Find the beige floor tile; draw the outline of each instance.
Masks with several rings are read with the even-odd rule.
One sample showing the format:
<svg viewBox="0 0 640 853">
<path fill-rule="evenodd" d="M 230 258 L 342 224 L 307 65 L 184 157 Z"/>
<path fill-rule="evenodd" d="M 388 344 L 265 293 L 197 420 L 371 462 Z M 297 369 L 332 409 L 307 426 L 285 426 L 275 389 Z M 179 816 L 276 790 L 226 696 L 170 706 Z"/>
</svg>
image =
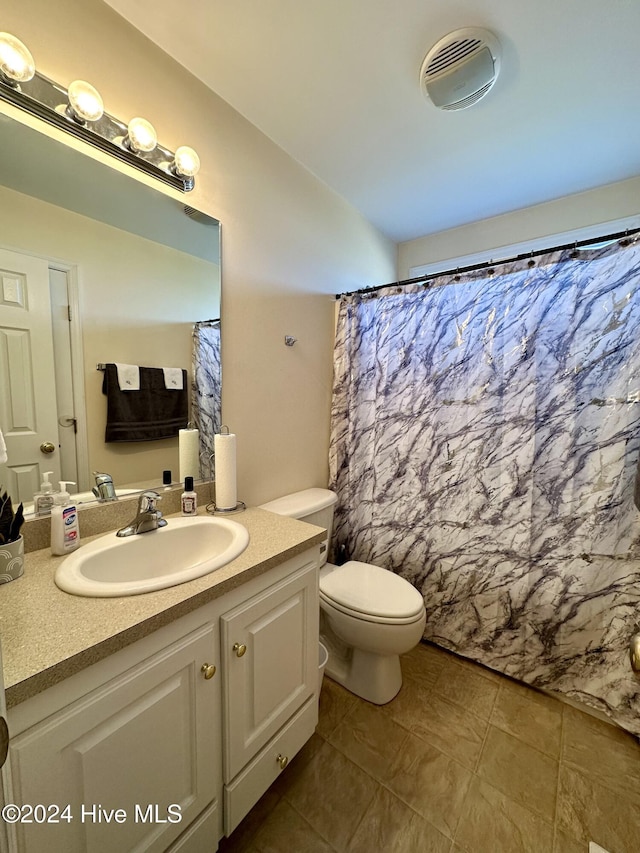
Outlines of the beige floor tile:
<svg viewBox="0 0 640 853">
<path fill-rule="evenodd" d="M 465 801 L 461 818 L 455 836 L 456 843 L 461 849 L 470 853 L 485 851 L 492 853 L 553 853 L 553 826 L 523 806 L 508 797 L 478 777 L 473 778 Z"/>
<path fill-rule="evenodd" d="M 553 853 L 587 853 L 588 849 L 588 846 L 587 842 L 578 841 L 572 838 L 557 829 L 554 844 Z"/>
<path fill-rule="evenodd" d="M 560 831 L 577 840 L 586 842 L 593 840 L 611 853 L 638 853 L 640 849 L 640 811 L 633 801 L 622 798 L 620 794 L 598 783 L 595 779 L 586 777 L 569 767 L 561 765 L 559 778 L 557 826 Z"/>
<path fill-rule="evenodd" d="M 253 839 L 268 816 L 281 800 L 279 792 L 272 786 L 265 793 L 230 836 L 221 840 L 218 849 L 219 853 L 253 853 Z"/>
<path fill-rule="evenodd" d="M 348 853 L 409 853 L 449 853 L 451 841 L 445 836 L 386 789 L 380 787 L 369 809 L 365 814 L 348 847 Z"/>
<path fill-rule="evenodd" d="M 402 689 L 394 701 L 384 708 L 397 723 L 462 763 L 471 770 L 475 769 L 481 751 L 488 725 L 487 721 L 466 709 L 431 691 L 423 688 L 416 682 L 411 679 L 406 679 Z"/>
<path fill-rule="evenodd" d="M 640 810 L 640 744 L 631 734 L 572 708 L 566 706 L 564 717 L 564 735 L 562 755 L 563 762 L 584 775 L 590 776 L 606 787 L 619 792 L 623 797 L 633 800 Z"/>
<path fill-rule="evenodd" d="M 220 853 L 414 853 L 587 853 L 590 839 L 612 853 L 640 853 L 640 746 L 632 736 L 525 686 L 430 644 L 423 643 L 402 658 L 404 684 L 397 698 L 380 708 L 358 698 L 327 678 L 323 684 L 318 731 L 228 840 L 221 841 Z"/>
<path fill-rule="evenodd" d="M 319 721 L 316 732 L 326 738 L 339 724 L 351 708 L 360 700 L 340 685 L 333 681 L 328 677 L 324 677 L 320 696 L 319 709 Z"/>
<path fill-rule="evenodd" d="M 448 661 L 442 669 L 434 687 L 434 692 L 474 714 L 484 719 L 489 719 L 498 690 L 498 684 L 493 680 L 486 678 L 481 672 L 465 667 L 454 661 Z"/>
<path fill-rule="evenodd" d="M 559 759 L 562 727 L 562 706 L 558 701 L 522 684 L 505 680 L 500 686 L 491 717 L 491 723 L 495 726 L 549 755 L 555 759 Z"/>
<path fill-rule="evenodd" d="M 550 822 L 554 821 L 558 771 L 558 763 L 548 756 L 501 730 L 491 726 L 489 730 L 477 771 L 478 775 L 509 797 Z"/>
<path fill-rule="evenodd" d="M 366 772 L 383 783 L 388 779 L 389 771 L 398 752 L 402 751 L 405 740 L 409 737 L 409 733 L 391 719 L 379 708 L 366 703 L 362 703 L 353 707 L 327 740 Z"/>
<path fill-rule="evenodd" d="M 315 732 L 311 738 L 293 758 L 289 763 L 285 770 L 280 774 L 270 789 L 280 796 L 282 796 L 292 787 L 296 785 L 300 776 L 305 768 L 320 748 L 326 741 Z"/>
<path fill-rule="evenodd" d="M 363 815 L 368 808 L 378 787 L 376 782 L 331 745 L 325 741 L 299 774 L 295 784 L 285 791 L 284 797 L 309 823 L 325 840 L 338 849 L 343 849 L 352 836 Z"/>
<path fill-rule="evenodd" d="M 416 647 L 406 654 L 401 656 L 401 665 L 404 678 L 409 677 L 427 688 L 432 688 L 450 656 L 435 647 L 420 642 Z"/>
<path fill-rule="evenodd" d="M 282 800 L 270 814 L 253 840 L 253 848 L 260 853 L 316 853 L 333 853 L 333 849 L 290 804 Z"/>
<path fill-rule="evenodd" d="M 398 753 L 390 770 L 387 784 L 391 791 L 448 837 L 452 838 L 458 822 L 464 798 L 471 779 L 470 771 L 441 751 L 413 735 L 409 735 L 403 746 L 402 752 Z"/>
<path fill-rule="evenodd" d="M 469 659 L 459 656 L 455 656 L 455 659 L 459 665 L 481 675 L 485 678 L 492 681 L 497 684 L 502 683 L 508 677 L 498 671 Z"/>
</svg>

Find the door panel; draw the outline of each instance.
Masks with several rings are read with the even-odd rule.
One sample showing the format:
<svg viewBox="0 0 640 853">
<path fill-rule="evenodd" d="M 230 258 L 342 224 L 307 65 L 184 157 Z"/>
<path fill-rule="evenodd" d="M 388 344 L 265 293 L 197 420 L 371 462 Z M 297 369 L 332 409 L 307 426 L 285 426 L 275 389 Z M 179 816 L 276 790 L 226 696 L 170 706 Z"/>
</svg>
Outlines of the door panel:
<svg viewBox="0 0 640 853">
<path fill-rule="evenodd" d="M 41 482 L 43 471 L 53 471 L 52 483 L 61 477 L 59 463 L 58 437 L 48 263 L 40 259 L 0 249 L 0 425 L 7 445 L 8 463 L 0 467 L 0 481 L 9 492 L 14 502 L 29 501 Z M 48 442 L 53 446 L 53 452 L 45 454 L 40 447 Z"/>
<path fill-rule="evenodd" d="M 225 782 L 229 783 L 244 766 L 314 693 L 317 681 L 318 615 L 317 592 L 317 564 L 314 560 L 294 574 L 221 617 L 221 633 L 223 656 L 226 661 L 225 732 Z"/>
</svg>

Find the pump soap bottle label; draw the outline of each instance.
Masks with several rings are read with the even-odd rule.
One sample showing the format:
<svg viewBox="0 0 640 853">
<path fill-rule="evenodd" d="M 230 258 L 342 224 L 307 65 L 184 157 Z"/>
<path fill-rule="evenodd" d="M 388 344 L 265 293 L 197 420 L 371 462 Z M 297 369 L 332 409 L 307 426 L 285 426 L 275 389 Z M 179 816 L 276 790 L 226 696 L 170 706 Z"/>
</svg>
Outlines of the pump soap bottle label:
<svg viewBox="0 0 640 853">
<path fill-rule="evenodd" d="M 62 518 L 63 516 L 63 528 L 64 532 L 63 536 L 64 546 L 65 550 L 69 550 L 74 547 L 78 540 L 77 513 L 75 506 L 63 507 Z"/>
</svg>

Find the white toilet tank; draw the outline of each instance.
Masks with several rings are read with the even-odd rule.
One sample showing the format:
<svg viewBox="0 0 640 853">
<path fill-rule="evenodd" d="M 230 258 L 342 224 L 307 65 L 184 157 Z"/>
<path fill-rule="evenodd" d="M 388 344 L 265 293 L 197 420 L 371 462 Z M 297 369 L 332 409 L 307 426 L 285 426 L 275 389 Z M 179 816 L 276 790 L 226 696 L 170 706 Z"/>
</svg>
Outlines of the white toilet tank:
<svg viewBox="0 0 640 853">
<path fill-rule="evenodd" d="M 261 505 L 260 508 L 279 514 L 307 522 L 327 529 L 327 537 L 321 545 L 321 566 L 327 561 L 328 546 L 332 535 L 334 507 L 337 501 L 337 495 L 331 490 L 319 488 L 311 488 L 284 496 Z"/>
</svg>

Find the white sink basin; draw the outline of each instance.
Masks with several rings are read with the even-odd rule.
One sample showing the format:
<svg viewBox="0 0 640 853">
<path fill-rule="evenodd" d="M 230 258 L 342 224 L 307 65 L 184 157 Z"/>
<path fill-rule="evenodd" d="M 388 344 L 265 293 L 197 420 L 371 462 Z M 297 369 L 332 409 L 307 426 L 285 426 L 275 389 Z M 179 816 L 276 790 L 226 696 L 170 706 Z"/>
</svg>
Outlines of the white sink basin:
<svg viewBox="0 0 640 853">
<path fill-rule="evenodd" d="M 168 526 L 149 532 L 120 538 L 111 533 L 82 546 L 64 559 L 56 571 L 55 582 L 60 589 L 72 594 L 91 597 L 112 597 L 136 595 L 181 584 L 219 569 L 240 555 L 248 545 L 250 535 L 243 526 L 232 520 L 210 517 L 168 519 Z"/>
</svg>

